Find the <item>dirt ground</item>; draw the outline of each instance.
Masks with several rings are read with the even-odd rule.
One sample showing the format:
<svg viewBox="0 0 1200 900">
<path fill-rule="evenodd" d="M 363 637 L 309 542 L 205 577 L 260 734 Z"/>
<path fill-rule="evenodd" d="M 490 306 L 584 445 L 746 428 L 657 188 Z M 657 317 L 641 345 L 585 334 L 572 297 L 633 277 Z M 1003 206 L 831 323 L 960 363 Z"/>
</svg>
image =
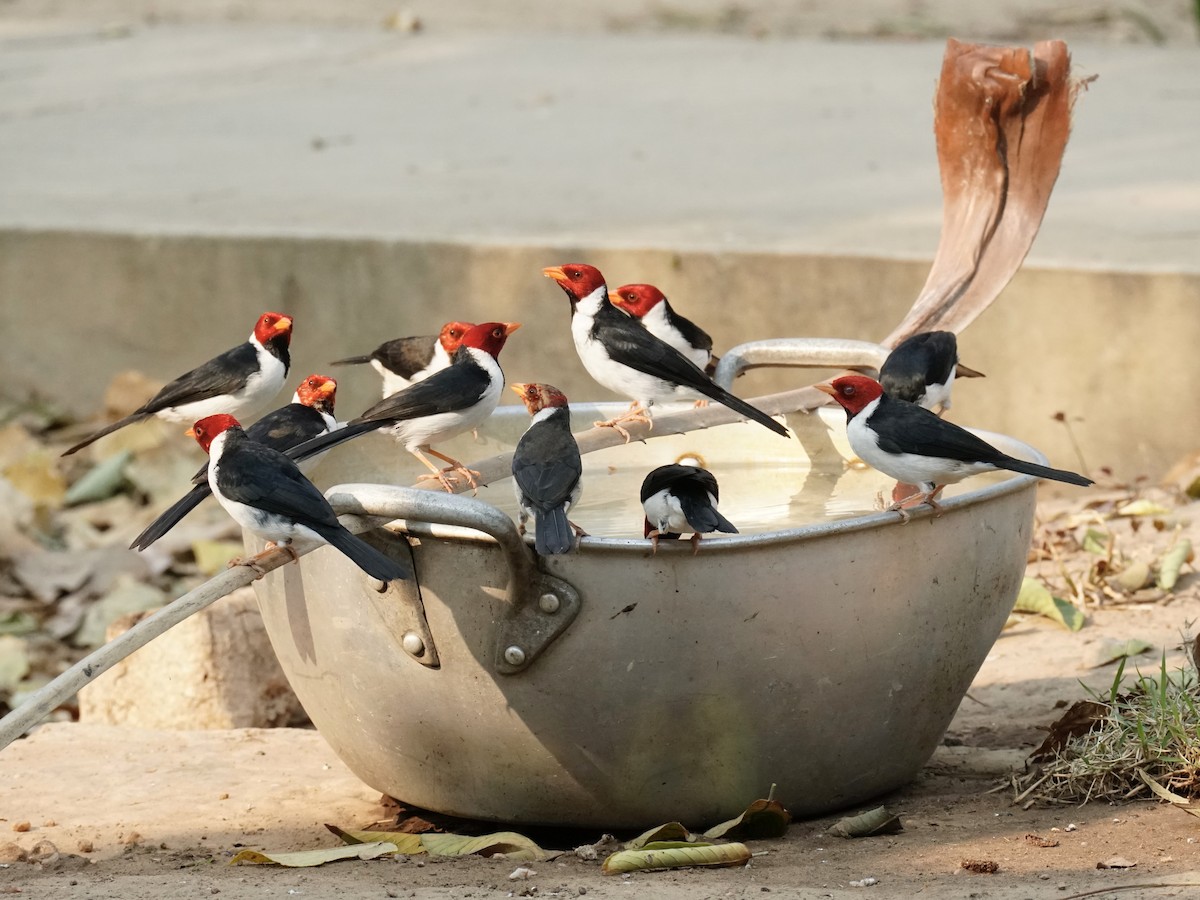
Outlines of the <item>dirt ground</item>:
<svg viewBox="0 0 1200 900">
<path fill-rule="evenodd" d="M 0 753 L 0 892 L 35 898 L 189 898 L 201 896 L 406 897 L 745 897 L 766 894 L 799 898 L 859 895 L 998 898 L 1065 897 L 1100 888 L 1130 889 L 1120 896 L 1200 896 L 1200 821 L 1157 802 L 1023 808 L 1004 785 L 1067 704 L 1086 696 L 1081 683 L 1102 691 L 1112 680 L 1114 665 L 1095 665 L 1098 649 L 1111 639 L 1141 638 L 1153 647 L 1130 664 L 1152 674 L 1165 650 L 1170 667 L 1185 664 L 1182 646 L 1200 616 L 1196 574 L 1188 574 L 1171 602 L 1113 605 L 1090 610 L 1086 627 L 1074 634 L 1042 618 L 1027 618 L 1003 632 L 964 700 L 942 746 L 914 783 L 884 799 L 905 827 L 894 836 L 847 840 L 826 834 L 839 815 L 794 823 L 784 839 L 750 842 L 756 855 L 748 867 L 606 876 L 569 849 L 601 838 L 601 834 L 528 831 L 544 847 L 569 851 L 537 864 L 528 880 L 509 880 L 518 863 L 494 859 L 383 859 L 334 863 L 313 870 L 228 864 L 242 847 L 280 852 L 336 845 L 321 823 L 364 829 L 395 815 L 338 761 L 318 734 L 304 729 L 162 732 L 66 723 L 50 724 Z M 995 874 L 973 874 L 963 869 L 964 860 L 997 864 Z M 15 861 L 13 845 L 30 854 L 33 861 Z M 1116 859 L 1134 864 L 1124 868 L 1097 868 Z M 1178 515 L 1189 522 L 1194 505 Z"/>
</svg>

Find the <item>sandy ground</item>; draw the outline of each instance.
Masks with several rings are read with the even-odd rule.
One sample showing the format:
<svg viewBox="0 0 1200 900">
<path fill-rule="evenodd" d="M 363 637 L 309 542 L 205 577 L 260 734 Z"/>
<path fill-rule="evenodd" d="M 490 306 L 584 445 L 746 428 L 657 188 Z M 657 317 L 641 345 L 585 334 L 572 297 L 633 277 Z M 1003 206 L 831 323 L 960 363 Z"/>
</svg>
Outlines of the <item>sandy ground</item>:
<svg viewBox="0 0 1200 900">
<path fill-rule="evenodd" d="M 1170 603 L 1098 609 L 1081 632 L 1071 633 L 1043 620 L 1027 620 L 1003 633 L 964 701 L 941 748 L 913 784 L 885 799 L 905 824 L 899 835 L 848 841 L 825 833 L 838 816 L 795 823 L 783 840 L 751 842 L 758 855 L 749 867 L 612 877 L 570 853 L 532 866 L 537 874 L 527 881 L 509 881 L 516 863 L 472 858 L 449 861 L 391 860 L 343 862 L 306 870 L 227 864 L 238 849 L 293 850 L 335 845 L 322 822 L 358 829 L 388 819 L 378 794 L 357 781 L 313 730 L 292 729 L 203 732 L 154 732 L 93 725 L 51 724 L 0 753 L 0 859 L 14 852 L 7 842 L 38 855 L 38 842 L 50 841 L 60 854 L 41 862 L 13 862 L 0 868 L 0 891 L 32 898 L 188 898 L 218 894 L 228 897 L 498 897 L 520 895 L 614 897 L 843 897 L 869 890 L 850 883 L 874 877 L 876 896 L 1058 898 L 1096 888 L 1200 881 L 1200 822 L 1179 811 L 1151 802 L 1022 809 L 1009 789 L 990 793 L 1038 742 L 1063 705 L 1085 696 L 1080 681 L 1101 690 L 1111 682 L 1113 666 L 1090 667 L 1090 657 L 1106 639 L 1140 637 L 1155 646 L 1138 663 L 1148 673 L 1157 667 L 1160 650 L 1179 663 L 1181 638 L 1200 617 L 1200 599 L 1190 587 Z M 601 835 L 542 831 L 533 835 L 544 847 L 569 848 Z M 1196 896 L 1196 888 L 1140 888 L 1122 896 Z M 995 861 L 1000 870 L 991 876 L 963 871 L 963 860 Z M 1137 864 L 1130 869 L 1097 869 L 1116 856 Z M 1056 847 L 1038 847 L 1026 834 L 1058 842 Z"/>
</svg>

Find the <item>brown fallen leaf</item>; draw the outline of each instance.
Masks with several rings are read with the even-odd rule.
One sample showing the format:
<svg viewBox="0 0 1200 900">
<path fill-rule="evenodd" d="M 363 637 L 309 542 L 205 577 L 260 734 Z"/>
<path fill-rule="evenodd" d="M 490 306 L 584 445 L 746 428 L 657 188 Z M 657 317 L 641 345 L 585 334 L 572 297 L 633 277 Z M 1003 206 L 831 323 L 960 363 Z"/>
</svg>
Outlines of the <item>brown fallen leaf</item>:
<svg viewBox="0 0 1200 900">
<path fill-rule="evenodd" d="M 1095 701 L 1083 700 L 1072 704 L 1065 714 L 1049 727 L 1049 734 L 1039 747 L 1030 755 L 1030 759 L 1035 761 L 1051 758 L 1061 751 L 1071 739 L 1086 734 L 1095 728 L 1108 715 L 1108 707 Z"/>
<path fill-rule="evenodd" d="M 1123 869 L 1136 867 L 1137 863 L 1120 856 L 1115 856 L 1104 862 L 1099 862 L 1095 865 L 1097 869 Z"/>
<path fill-rule="evenodd" d="M 1023 838 L 1025 842 L 1033 846 L 1043 848 L 1051 848 L 1059 846 L 1059 841 L 1054 839 L 1047 839 L 1033 833 L 1026 833 Z"/>
<path fill-rule="evenodd" d="M 966 859 L 961 861 L 961 868 L 967 871 L 980 874 L 996 874 L 999 870 L 999 864 L 992 860 Z"/>
</svg>

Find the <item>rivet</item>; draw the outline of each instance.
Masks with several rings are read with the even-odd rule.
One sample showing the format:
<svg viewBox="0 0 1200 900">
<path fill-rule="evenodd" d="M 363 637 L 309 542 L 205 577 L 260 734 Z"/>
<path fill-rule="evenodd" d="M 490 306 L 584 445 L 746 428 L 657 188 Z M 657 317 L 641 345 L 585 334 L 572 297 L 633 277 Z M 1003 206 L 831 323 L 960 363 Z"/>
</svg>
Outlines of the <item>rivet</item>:
<svg viewBox="0 0 1200 900">
<path fill-rule="evenodd" d="M 516 666 L 520 666 L 524 664 L 526 659 L 526 655 L 523 649 L 518 646 L 513 645 L 504 650 L 504 659 L 509 665 Z"/>
<path fill-rule="evenodd" d="M 419 634 L 411 631 L 405 633 L 402 639 L 402 647 L 406 652 L 415 657 L 420 657 L 424 655 L 425 651 L 424 641 Z"/>
<path fill-rule="evenodd" d="M 560 602 L 559 598 L 556 594 L 548 592 L 540 596 L 539 601 L 539 607 L 542 612 L 549 614 L 556 613 L 560 607 Z"/>
</svg>

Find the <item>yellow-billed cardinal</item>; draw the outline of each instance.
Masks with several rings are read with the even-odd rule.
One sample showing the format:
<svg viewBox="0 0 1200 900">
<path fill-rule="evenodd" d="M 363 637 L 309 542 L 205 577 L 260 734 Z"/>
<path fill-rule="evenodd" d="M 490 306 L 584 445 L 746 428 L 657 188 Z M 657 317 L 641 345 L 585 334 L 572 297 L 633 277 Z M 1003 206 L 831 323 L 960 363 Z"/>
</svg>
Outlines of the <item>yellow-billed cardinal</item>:
<svg viewBox="0 0 1200 900">
<path fill-rule="evenodd" d="M 512 461 L 514 488 L 520 510 L 518 528 L 524 534 L 528 517 L 534 516 L 535 550 L 541 556 L 568 553 L 575 545 L 574 534 L 581 536 L 585 533 L 568 519 L 568 511 L 576 505 L 581 493 L 582 462 L 577 444 L 571 432 L 570 415 L 567 399 L 557 388 L 546 384 L 530 383 L 510 386 L 522 399 L 532 418 L 530 425 L 516 446 Z"/>
<path fill-rule="evenodd" d="M 967 430 L 941 419 L 930 410 L 884 393 L 879 383 L 863 375 L 848 375 L 815 386 L 832 397 L 847 411 L 847 439 L 854 453 L 869 465 L 900 482 L 917 486 L 917 492 L 892 504 L 888 510 L 899 511 L 904 522 L 910 517 L 903 506 L 916 498 L 937 510 L 936 494 L 946 485 L 956 483 L 972 475 L 1001 469 L 1081 486 L 1091 485 L 1093 480 L 1072 472 L 1050 468 L 1008 456 Z"/>
<path fill-rule="evenodd" d="M 893 349 L 881 367 L 879 380 L 885 394 L 913 403 L 940 414 L 951 407 L 950 396 L 955 377 L 984 377 L 982 373 L 965 366 L 958 361 L 956 334 L 948 331 L 919 332 L 904 340 Z"/>
<path fill-rule="evenodd" d="M 299 385 L 290 404 L 269 412 L 245 430 L 251 440 L 280 451 L 284 451 L 309 439 L 341 427 L 334 417 L 337 384 L 335 380 L 324 375 L 312 374 Z M 192 478 L 193 488 L 152 522 L 130 545 L 133 549 L 144 550 L 164 535 L 211 493 L 205 464 Z M 188 435 L 194 436 L 190 429 Z"/>
<path fill-rule="evenodd" d="M 600 427 L 613 427 L 628 440 L 629 436 L 619 423 L 630 421 L 640 421 L 652 425 L 648 409 L 657 401 L 694 400 L 701 395 L 722 404 L 783 436 L 789 436 L 786 427 L 750 404 L 719 387 L 686 357 L 611 303 L 602 273 L 588 264 L 569 264 L 544 269 L 542 274 L 555 280 L 570 299 L 572 313 L 571 329 L 577 352 L 589 374 L 603 386 L 633 400 L 629 411 L 609 421 L 594 423 Z"/>
<path fill-rule="evenodd" d="M 170 421 L 190 422 L 219 412 L 252 415 L 264 408 L 282 387 L 290 365 L 289 347 L 293 322 L 292 316 L 267 311 L 260 316 L 248 340 L 168 383 L 149 401 L 130 415 L 97 431 L 64 452 L 63 456 L 71 455 L 102 437 L 128 425 L 155 416 Z"/>
<path fill-rule="evenodd" d="M 639 320 L 653 334 L 679 351 L 698 367 L 711 377 L 718 360 L 712 353 L 713 343 L 712 338 L 696 324 L 676 312 L 660 289 L 650 284 L 627 284 L 617 288 L 611 293 L 610 300 L 616 306 Z"/>
<path fill-rule="evenodd" d="M 659 537 L 679 539 L 683 533 L 692 532 L 693 555 L 697 552 L 702 535 L 714 532 L 738 533 L 738 529 L 717 510 L 719 491 L 715 477 L 705 468 L 677 463 L 658 467 L 650 472 L 643 481 L 640 496 L 645 516 L 644 535 L 650 539 L 655 554 Z"/>
<path fill-rule="evenodd" d="M 383 343 L 370 354 L 345 358 L 332 362 L 334 366 L 369 363 L 382 377 L 382 394 L 386 397 L 448 366 L 463 337 L 474 324 L 456 321 L 444 324 L 439 334 L 397 338 Z"/>
<path fill-rule="evenodd" d="M 198 420 L 191 429 L 197 441 L 210 456 L 207 473 L 209 485 L 217 499 L 237 523 L 268 541 L 267 552 L 277 546 L 285 548 L 298 560 L 298 555 L 290 543 L 297 539 L 326 543 L 339 550 L 371 577 L 386 581 L 409 578 L 409 570 L 354 535 L 340 524 L 334 511 L 323 495 L 300 471 L 295 462 L 281 452 L 250 439 L 232 415 L 219 414 Z M 258 557 L 233 560 L 230 565 L 248 565 L 255 569 Z"/>
<path fill-rule="evenodd" d="M 432 474 L 421 478 L 436 478 L 449 493 L 455 489 L 447 476 L 460 472 L 473 489 L 477 487 L 473 472 L 462 463 L 433 449 L 431 445 L 476 428 L 495 410 L 504 386 L 504 377 L 497 360 L 508 336 L 520 327 L 519 323 L 490 322 L 475 325 L 465 334 L 450 366 L 380 401 L 336 431 L 308 441 L 288 452 L 293 459 L 302 460 L 331 447 L 377 429 L 388 429 L 394 438 L 431 470 Z M 423 453 L 429 453 L 450 465 L 440 470 Z"/>
</svg>

